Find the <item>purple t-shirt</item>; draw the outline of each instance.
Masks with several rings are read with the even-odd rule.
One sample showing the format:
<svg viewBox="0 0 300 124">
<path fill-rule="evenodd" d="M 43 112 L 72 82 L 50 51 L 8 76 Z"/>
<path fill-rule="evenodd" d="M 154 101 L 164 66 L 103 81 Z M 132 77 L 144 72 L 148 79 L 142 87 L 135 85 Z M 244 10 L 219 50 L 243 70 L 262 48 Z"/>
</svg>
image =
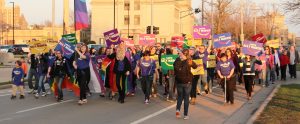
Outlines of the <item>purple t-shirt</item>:
<svg viewBox="0 0 300 124">
<path fill-rule="evenodd" d="M 198 54 L 200 55 L 198 55 L 201 60 L 202 58 L 203 64 L 203 66 L 205 70 L 207 70 L 206 65 L 208 56 L 208 52 L 206 51 L 202 53 L 199 52 Z"/>
<path fill-rule="evenodd" d="M 155 71 L 156 66 L 155 62 L 156 61 L 151 59 L 147 61 L 145 59 L 141 59 L 138 65 L 138 66 L 141 70 L 141 75 L 144 76 L 153 75 Z"/>
<path fill-rule="evenodd" d="M 232 60 L 228 60 L 224 62 L 223 61 L 219 61 L 217 64 L 217 70 L 219 70 L 223 76 L 228 76 L 229 75 L 231 70 L 235 68 L 234 64 Z"/>
<path fill-rule="evenodd" d="M 23 77 L 24 73 L 23 69 L 19 67 L 20 68 L 13 68 L 12 73 L 12 80 L 14 85 L 18 86 L 23 85 L 23 82 L 21 81 Z"/>
<path fill-rule="evenodd" d="M 90 57 L 89 53 L 85 53 L 84 55 L 86 56 L 86 59 L 84 59 L 78 58 L 77 63 L 76 61 L 78 69 L 84 69 L 89 68 Z"/>
</svg>

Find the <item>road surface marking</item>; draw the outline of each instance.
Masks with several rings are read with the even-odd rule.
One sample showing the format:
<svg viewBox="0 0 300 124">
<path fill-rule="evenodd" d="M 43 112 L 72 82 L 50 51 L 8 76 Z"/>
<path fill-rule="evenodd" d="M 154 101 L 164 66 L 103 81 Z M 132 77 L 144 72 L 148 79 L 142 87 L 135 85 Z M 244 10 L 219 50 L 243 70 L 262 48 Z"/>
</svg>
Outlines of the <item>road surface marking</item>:
<svg viewBox="0 0 300 124">
<path fill-rule="evenodd" d="M 15 113 L 18 114 L 30 111 L 39 109 L 52 106 L 61 104 L 69 102 L 74 101 L 72 98 L 71 100 L 61 101 L 63 102 L 54 103 L 42 106 L 32 108 L 24 110 L 22 110 Z"/>
<path fill-rule="evenodd" d="M 1 94 L 0 97 L 13 95 L 10 93 L 8 94 Z M 24 93 L 28 93 L 30 91 L 27 91 Z M 25 94 L 25 96 L 26 96 L 26 95 Z"/>
<path fill-rule="evenodd" d="M 11 118 L 3 118 L 5 119 L 0 119 L 0 122 L 11 120 L 13 119 Z"/>
<path fill-rule="evenodd" d="M 174 104 L 170 106 L 161 110 L 149 115 L 138 120 L 130 123 L 131 124 L 138 124 L 143 122 L 158 115 L 171 109 L 177 106 L 175 105 L 177 104 Z"/>
</svg>

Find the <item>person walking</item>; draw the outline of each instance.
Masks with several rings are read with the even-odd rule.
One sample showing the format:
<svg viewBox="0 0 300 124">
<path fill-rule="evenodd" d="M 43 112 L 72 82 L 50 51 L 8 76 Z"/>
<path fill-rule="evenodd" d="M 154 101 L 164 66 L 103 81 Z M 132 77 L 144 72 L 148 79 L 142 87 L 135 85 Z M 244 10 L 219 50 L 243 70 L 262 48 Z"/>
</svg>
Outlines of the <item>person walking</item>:
<svg viewBox="0 0 300 124">
<path fill-rule="evenodd" d="M 22 68 L 21 69 L 22 63 L 21 61 L 16 61 L 15 63 L 16 65 L 14 69 L 13 67 L 12 74 L 12 93 L 11 100 L 16 99 L 16 94 L 18 89 L 20 93 L 20 99 L 24 99 L 25 98 L 24 89 L 24 82 L 23 78 L 25 73 L 24 72 Z"/>
<path fill-rule="evenodd" d="M 196 63 L 192 61 L 191 57 L 189 55 L 189 51 L 188 49 L 184 49 L 183 51 L 179 53 L 179 56 L 175 61 L 173 65 L 174 65 L 175 78 L 176 82 L 177 90 L 178 97 L 177 95 L 176 115 L 176 118 L 180 118 L 181 117 L 180 115 L 181 105 L 184 99 L 184 118 L 182 119 L 189 119 L 188 113 L 189 105 L 189 99 L 191 90 L 191 86 L 193 78 L 193 73 L 192 75 L 191 68 L 192 68 L 196 69 L 197 67 Z"/>
<path fill-rule="evenodd" d="M 290 59 L 289 69 L 290 77 L 293 78 L 297 78 L 296 70 L 296 66 L 300 61 L 299 54 L 297 50 L 295 50 L 295 46 L 290 46 L 290 48 L 287 54 Z"/>
<path fill-rule="evenodd" d="M 288 51 L 284 50 L 282 55 L 280 57 L 280 61 L 281 65 L 280 66 L 281 76 L 281 80 L 287 81 L 286 80 L 286 73 L 287 65 L 291 64 L 290 63 L 290 59 L 287 54 L 287 52 Z"/>
</svg>

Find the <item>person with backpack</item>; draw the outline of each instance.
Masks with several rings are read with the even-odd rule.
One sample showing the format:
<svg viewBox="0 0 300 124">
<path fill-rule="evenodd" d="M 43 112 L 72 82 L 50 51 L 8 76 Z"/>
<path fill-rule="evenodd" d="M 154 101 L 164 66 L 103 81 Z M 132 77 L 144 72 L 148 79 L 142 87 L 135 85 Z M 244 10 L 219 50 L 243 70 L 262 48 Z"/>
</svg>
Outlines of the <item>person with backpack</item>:
<svg viewBox="0 0 300 124">
<path fill-rule="evenodd" d="M 174 65 L 175 77 L 177 89 L 177 94 L 178 94 L 177 98 L 176 113 L 176 118 L 180 118 L 181 117 L 180 114 L 181 105 L 184 99 L 184 118 L 182 119 L 186 120 L 189 119 L 188 113 L 189 105 L 189 99 L 191 90 L 191 86 L 193 79 L 193 75 L 191 71 L 191 68 L 196 69 L 197 67 L 196 63 L 192 61 L 192 59 L 189 54 L 189 50 L 188 49 L 184 49 L 183 51 L 179 53 L 179 56 L 175 61 L 173 65 Z"/>
</svg>

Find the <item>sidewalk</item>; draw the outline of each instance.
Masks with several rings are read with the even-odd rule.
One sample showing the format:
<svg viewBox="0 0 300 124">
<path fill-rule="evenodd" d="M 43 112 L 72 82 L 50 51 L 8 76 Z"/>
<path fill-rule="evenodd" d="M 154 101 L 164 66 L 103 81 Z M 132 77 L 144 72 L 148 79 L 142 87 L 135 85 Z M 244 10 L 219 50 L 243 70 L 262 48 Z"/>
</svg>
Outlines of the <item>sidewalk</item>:
<svg viewBox="0 0 300 124">
<path fill-rule="evenodd" d="M 253 101 L 249 102 L 246 103 L 234 113 L 223 123 L 226 124 L 245 124 L 255 113 L 266 99 L 271 93 L 276 86 L 280 84 L 282 85 L 293 84 L 300 84 L 300 82 L 295 79 L 290 79 L 288 76 L 287 81 L 283 81 L 277 80 L 275 84 L 271 85 L 271 87 L 265 88 L 264 88 L 256 94 L 255 95 L 252 100 Z M 298 71 L 297 74 L 299 78 L 299 71 Z"/>
</svg>

